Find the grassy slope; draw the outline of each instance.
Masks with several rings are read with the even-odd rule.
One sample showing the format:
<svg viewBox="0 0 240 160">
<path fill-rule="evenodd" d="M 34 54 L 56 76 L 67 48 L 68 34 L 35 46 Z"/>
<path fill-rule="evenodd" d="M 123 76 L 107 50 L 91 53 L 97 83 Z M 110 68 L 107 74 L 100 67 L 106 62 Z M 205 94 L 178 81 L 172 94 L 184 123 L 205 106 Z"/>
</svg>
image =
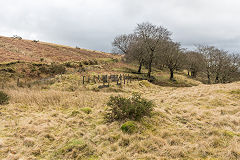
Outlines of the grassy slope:
<svg viewBox="0 0 240 160">
<path fill-rule="evenodd" d="M 107 53 L 90 50 L 84 49 L 78 49 L 66 46 L 49 43 L 41 42 L 35 43 L 30 40 L 21 40 L 5 37 L 0 36 L 0 63 L 5 62 L 18 61 L 16 60 L 31 62 L 40 62 L 40 59 L 43 58 L 45 62 L 49 63 L 50 62 L 55 62 L 76 61 L 80 61 L 92 59 L 103 58 L 113 58 L 114 56 L 110 54 Z"/>
<path fill-rule="evenodd" d="M 27 89 L 21 88 L 4 90 L 12 96 L 10 104 L 4 106 L 0 106 L 1 119 L 0 130 L 0 159 L 10 159 L 14 158 L 31 159 L 117 159 L 192 159 L 239 159 L 240 153 L 240 95 L 239 93 L 240 83 L 209 85 L 201 85 L 189 88 L 160 87 L 149 83 L 146 81 L 134 82 L 123 87 L 114 86 L 94 92 L 95 85 L 77 86 L 73 92 L 69 92 L 69 85 L 77 83 L 78 75 L 67 75 L 62 81 L 46 87 Z M 116 122 L 109 124 L 104 123 L 103 118 L 104 109 L 109 96 L 120 94 L 126 96 L 130 96 L 132 92 L 141 92 L 145 98 L 153 100 L 157 106 L 152 117 L 137 123 L 139 132 L 129 135 L 121 132 L 120 127 L 123 122 Z M 88 115 L 81 110 L 85 107 L 91 108 L 92 112 Z"/>
<path fill-rule="evenodd" d="M 100 159 L 177 159 L 240 159 L 240 153 L 240 104 L 240 83 L 209 85 L 204 85 L 197 81 L 187 78 L 181 71 L 175 75 L 177 82 L 168 81 L 169 73 L 156 70 L 152 73 L 157 79 L 158 84 L 165 86 L 195 86 L 189 88 L 161 87 L 145 81 L 136 81 L 123 87 L 115 86 L 98 90 L 98 85 L 94 84 L 83 86 L 79 82 L 81 78 L 79 73 L 73 74 L 74 70 L 69 67 L 66 75 L 56 77 L 51 85 L 34 86 L 30 88 L 16 88 L 14 80 L 12 87 L 3 89 L 11 96 L 10 104 L 0 107 L 0 159 Z M 108 54 L 76 49 L 69 47 L 43 43 L 35 43 L 25 40 L 14 40 L 4 37 L 0 37 L 0 62 L 3 63 L 15 60 L 30 61 L 30 67 L 24 67 L 21 63 L 8 66 L 17 72 L 20 68 L 32 68 L 32 63 L 39 62 L 40 58 L 44 58 L 44 62 L 61 61 L 80 61 L 96 59 L 104 62 L 98 65 L 88 65 L 84 66 L 87 72 L 83 73 L 91 75 L 115 73 L 131 73 L 136 70 L 136 66 L 113 61 L 116 57 Z M 141 92 L 145 98 L 153 100 L 157 106 L 152 117 L 137 123 L 138 127 L 138 132 L 130 135 L 121 132 L 120 127 L 123 122 L 115 122 L 107 125 L 103 120 L 103 115 L 109 96 L 120 94 L 126 96 L 131 96 L 132 92 Z M 88 114 L 84 113 L 90 108 L 92 112 Z M 143 78 L 144 75 L 137 75 Z"/>
<path fill-rule="evenodd" d="M 137 70 L 137 66 L 121 63 L 123 62 L 118 62 L 121 58 L 121 56 L 95 51 L 83 49 L 78 49 L 66 46 L 49 43 L 41 42 L 36 43 L 30 40 L 21 40 L 5 37 L 0 36 L 0 86 L 2 81 L 4 83 L 12 81 L 16 82 L 17 78 L 21 78 L 23 82 L 40 79 L 53 76 L 41 72 L 42 66 L 46 67 L 50 67 L 50 62 L 56 62 L 63 63 L 67 63 L 75 65 L 77 67 L 67 67 L 67 73 L 73 73 L 78 72 L 79 68 L 79 63 L 81 63 L 86 72 L 81 74 L 95 75 L 96 74 L 108 74 L 112 73 L 117 74 L 123 74 L 125 73 L 132 74 L 137 77 L 142 77 L 147 76 L 145 74 L 141 75 L 137 75 L 133 73 Z M 157 79 L 159 84 L 163 86 L 191 86 L 199 84 L 199 82 L 190 79 L 180 73 L 176 75 L 177 82 L 169 81 L 168 71 L 161 72 L 157 70 L 152 73 Z M 98 65 L 85 65 L 84 62 L 88 62 L 89 60 L 98 62 Z M 145 68 L 143 72 L 147 72 Z"/>
</svg>

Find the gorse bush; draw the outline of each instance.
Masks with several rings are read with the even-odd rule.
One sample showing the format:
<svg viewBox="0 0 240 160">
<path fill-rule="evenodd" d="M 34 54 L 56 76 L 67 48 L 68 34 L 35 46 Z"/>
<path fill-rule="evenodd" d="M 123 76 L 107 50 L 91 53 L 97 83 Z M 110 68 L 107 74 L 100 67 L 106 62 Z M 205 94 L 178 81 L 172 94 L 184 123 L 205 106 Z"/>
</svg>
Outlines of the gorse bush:
<svg viewBox="0 0 240 160">
<path fill-rule="evenodd" d="M 121 96 L 111 96 L 107 104 L 107 106 L 109 106 L 108 110 L 107 110 L 105 115 L 105 119 L 110 122 L 115 120 L 119 120 L 120 121 L 129 119 L 130 120 L 139 120 L 143 117 L 146 116 L 150 116 L 154 106 L 153 102 L 143 98 L 139 95 L 139 94 L 135 93 L 130 98 L 126 98 Z"/>
<path fill-rule="evenodd" d="M 5 93 L 2 91 L 0 91 L 0 105 L 8 104 L 9 98 L 9 96 Z"/>
</svg>

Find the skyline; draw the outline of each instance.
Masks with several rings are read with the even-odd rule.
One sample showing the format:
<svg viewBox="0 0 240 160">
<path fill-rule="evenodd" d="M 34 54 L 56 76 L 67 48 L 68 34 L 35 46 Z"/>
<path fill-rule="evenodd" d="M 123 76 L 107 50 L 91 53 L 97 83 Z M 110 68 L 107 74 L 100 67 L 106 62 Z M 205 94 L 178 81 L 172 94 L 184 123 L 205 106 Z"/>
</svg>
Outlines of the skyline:
<svg viewBox="0 0 240 160">
<path fill-rule="evenodd" d="M 25 39 L 34 39 L 47 42 L 68 45 L 73 47 L 78 46 L 82 48 L 108 52 L 112 51 L 111 43 L 116 36 L 122 34 L 127 34 L 132 32 L 138 23 L 148 22 L 165 27 L 173 33 L 172 37 L 174 41 L 181 43 L 183 48 L 193 49 L 194 45 L 201 44 L 213 45 L 221 49 L 228 50 L 231 52 L 238 52 L 240 48 L 240 22 L 236 21 L 236 17 L 240 14 L 239 8 L 240 4 L 237 0 L 224 0 L 220 2 L 216 0 L 209 1 L 205 0 L 184 0 L 180 1 L 174 0 L 163 0 L 159 1 L 153 0 L 134 0 L 130 1 L 122 0 L 115 1 L 105 0 L 98 1 L 94 0 L 72 0 L 71 2 L 64 0 L 53 0 L 49 1 L 45 0 L 38 2 L 27 0 L 18 1 L 11 0 L 0 2 L 2 8 L 0 12 L 1 25 L 0 26 L 0 35 L 10 37 L 14 35 L 18 35 Z"/>
</svg>

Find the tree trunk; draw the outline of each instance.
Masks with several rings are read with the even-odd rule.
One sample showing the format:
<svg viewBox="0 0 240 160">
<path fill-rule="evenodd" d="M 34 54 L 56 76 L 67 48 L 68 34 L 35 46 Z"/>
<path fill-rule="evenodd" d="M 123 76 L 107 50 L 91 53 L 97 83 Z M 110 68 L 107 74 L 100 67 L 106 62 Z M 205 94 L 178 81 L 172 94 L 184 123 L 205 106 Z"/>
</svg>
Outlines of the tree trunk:
<svg viewBox="0 0 240 160">
<path fill-rule="evenodd" d="M 147 75 L 149 79 L 151 77 L 152 65 L 153 59 L 154 51 L 151 52 L 149 63 L 148 66 L 148 74 Z"/>
<path fill-rule="evenodd" d="M 209 72 L 207 75 L 208 79 L 208 84 L 211 84 L 210 76 Z"/>
<path fill-rule="evenodd" d="M 174 73 L 172 69 L 170 69 L 170 80 L 173 80 L 174 78 Z"/>
<path fill-rule="evenodd" d="M 141 73 L 142 66 L 142 62 L 140 62 L 138 70 L 138 73 Z"/>
<path fill-rule="evenodd" d="M 151 76 L 152 67 L 151 69 L 152 66 L 152 63 L 149 63 L 148 68 L 148 74 L 147 75 L 149 79 Z"/>
<path fill-rule="evenodd" d="M 219 81 L 219 76 L 217 74 L 215 81 L 215 83 L 218 83 Z"/>
</svg>

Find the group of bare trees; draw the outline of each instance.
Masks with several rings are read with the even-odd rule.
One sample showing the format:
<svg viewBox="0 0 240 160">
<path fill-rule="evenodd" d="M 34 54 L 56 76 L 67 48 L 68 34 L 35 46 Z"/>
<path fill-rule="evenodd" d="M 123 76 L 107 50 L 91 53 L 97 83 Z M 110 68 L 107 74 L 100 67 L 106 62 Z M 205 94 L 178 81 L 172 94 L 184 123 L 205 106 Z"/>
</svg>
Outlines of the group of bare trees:
<svg viewBox="0 0 240 160">
<path fill-rule="evenodd" d="M 200 72 L 205 74 L 207 78 L 208 83 L 214 82 L 215 83 L 225 83 L 235 81 L 239 81 L 240 79 L 240 55 L 238 54 L 230 54 L 226 51 L 225 50 L 221 50 L 213 46 L 209 46 L 199 45 L 196 50 L 195 52 L 188 52 L 186 53 L 187 57 L 186 59 L 187 63 L 187 70 L 191 72 L 191 76 L 196 77 L 197 73 Z"/>
<path fill-rule="evenodd" d="M 147 76 L 150 78 L 151 77 L 152 67 L 161 68 L 168 68 L 170 75 L 170 80 L 174 79 L 174 70 L 187 69 L 189 76 L 196 78 L 199 72 L 205 74 L 207 78 L 209 83 L 213 82 L 218 83 L 224 83 L 236 80 L 239 80 L 240 75 L 239 71 L 240 65 L 240 56 L 237 54 L 230 54 L 226 51 L 222 50 L 212 46 L 207 46 L 199 45 L 195 51 L 188 51 L 185 49 L 181 48 L 181 44 L 174 42 L 171 38 L 171 33 L 165 28 L 161 26 L 157 26 L 147 22 L 148 23 L 144 23 L 138 24 L 133 33 L 129 34 L 124 34 L 116 37 L 112 44 L 114 48 L 117 53 L 124 54 L 125 60 L 128 62 L 137 62 L 139 66 L 138 69 L 138 73 L 141 73 L 142 67 L 145 66 L 148 70 Z"/>
</svg>

